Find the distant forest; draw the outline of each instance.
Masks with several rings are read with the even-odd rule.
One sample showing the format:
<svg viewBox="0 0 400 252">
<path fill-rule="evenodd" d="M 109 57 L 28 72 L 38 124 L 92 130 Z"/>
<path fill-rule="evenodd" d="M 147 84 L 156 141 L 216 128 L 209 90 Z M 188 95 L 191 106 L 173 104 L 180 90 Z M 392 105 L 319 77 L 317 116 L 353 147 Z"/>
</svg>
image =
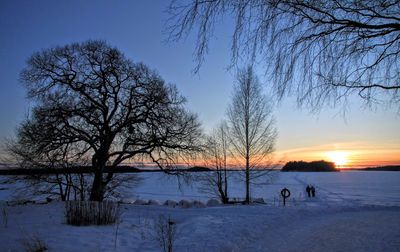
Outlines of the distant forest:
<svg viewBox="0 0 400 252">
<path fill-rule="evenodd" d="M 8 166 L 7 168 L 0 169 L 0 175 L 35 175 L 58 174 L 74 174 L 93 173 L 94 169 L 90 166 L 82 166 L 63 168 L 37 168 L 33 169 L 33 168 L 28 169 L 12 167 Z M 158 169 L 142 169 L 135 167 L 127 165 L 122 165 L 112 168 L 106 165 L 105 172 L 122 173 L 128 173 L 149 172 L 163 172 Z M 190 172 L 206 172 L 211 171 L 211 169 L 204 167 L 195 166 L 190 168 L 179 170 L 183 172 L 185 171 Z"/>
<path fill-rule="evenodd" d="M 336 169 L 335 163 L 322 160 L 320 161 L 314 161 L 310 162 L 300 161 L 291 161 L 285 164 L 285 166 L 280 170 L 283 172 L 289 172 L 293 171 L 298 172 L 332 172 L 341 171 L 338 169 Z"/>
<path fill-rule="evenodd" d="M 359 168 L 354 168 L 348 170 L 353 170 L 370 171 L 400 171 L 400 165 L 395 165 L 393 166 L 383 166 L 375 167 Z"/>
<path fill-rule="evenodd" d="M 0 168 L 0 175 L 34 175 L 57 174 L 72 174 L 93 173 L 93 168 L 89 166 L 71 167 L 67 168 L 53 169 L 26 169 L 11 167 L 8 165 L 4 164 L 4 168 Z M 280 171 L 287 172 L 293 171 L 298 172 L 323 172 L 340 171 L 340 169 L 336 169 L 334 163 L 325 161 L 320 161 L 307 162 L 301 161 L 291 161 L 287 163 Z M 125 165 L 121 166 L 117 166 L 113 171 L 115 173 L 126 173 L 149 172 L 163 172 L 159 170 L 140 169 L 136 167 Z M 367 171 L 400 171 L 400 165 L 396 166 L 383 166 L 377 167 L 355 168 L 346 168 L 346 170 Z M 212 169 L 205 167 L 198 166 L 194 166 L 186 169 L 182 169 L 181 171 L 194 172 L 206 172 L 213 171 Z M 109 167 L 106 167 L 105 171 L 108 172 L 110 171 Z M 233 169 L 229 169 L 232 171 L 238 171 Z"/>
</svg>

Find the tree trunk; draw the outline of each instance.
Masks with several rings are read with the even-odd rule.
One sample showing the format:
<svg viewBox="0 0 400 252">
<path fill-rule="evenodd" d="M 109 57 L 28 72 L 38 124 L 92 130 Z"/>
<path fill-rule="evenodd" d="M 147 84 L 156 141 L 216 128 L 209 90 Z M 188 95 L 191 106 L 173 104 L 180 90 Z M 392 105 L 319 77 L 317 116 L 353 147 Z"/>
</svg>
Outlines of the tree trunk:
<svg viewBox="0 0 400 252">
<path fill-rule="evenodd" d="M 249 163 L 249 159 L 247 156 L 246 161 L 246 198 L 245 203 L 248 204 L 250 203 L 250 178 Z"/>
<path fill-rule="evenodd" d="M 249 137 L 250 117 L 250 87 L 251 83 L 249 79 L 248 81 L 247 79 L 245 93 L 246 91 L 245 98 L 245 113 L 244 117 L 245 127 L 245 134 L 246 154 L 246 199 L 245 203 L 248 204 L 250 203 L 250 170 L 250 141 Z"/>
<path fill-rule="evenodd" d="M 54 175 L 56 176 L 56 180 L 59 188 L 60 198 L 61 196 L 61 201 L 66 201 L 66 195 L 64 193 L 62 182 L 58 174 Z"/>
<path fill-rule="evenodd" d="M 83 201 L 84 201 L 86 197 L 85 196 L 85 179 L 84 175 L 81 174 L 77 175 L 79 176 L 79 185 L 78 190 L 80 194 L 80 200 Z"/>
<path fill-rule="evenodd" d="M 113 137 L 109 134 L 107 134 L 108 138 L 104 142 L 97 152 L 93 155 L 92 160 L 92 166 L 94 170 L 94 178 L 91 190 L 90 199 L 88 200 L 93 201 L 103 201 L 105 192 L 104 190 L 106 183 L 103 178 L 103 173 L 105 169 L 107 161 L 108 161 L 108 154 Z"/>
<path fill-rule="evenodd" d="M 104 194 L 103 173 L 101 168 L 101 170 L 96 170 L 92 186 L 90 197 L 90 201 L 103 201 L 104 195 Z"/>
<path fill-rule="evenodd" d="M 225 164 L 224 173 L 224 192 L 226 200 L 227 201 L 229 200 L 228 195 L 228 186 L 227 175 L 226 166 Z"/>
</svg>

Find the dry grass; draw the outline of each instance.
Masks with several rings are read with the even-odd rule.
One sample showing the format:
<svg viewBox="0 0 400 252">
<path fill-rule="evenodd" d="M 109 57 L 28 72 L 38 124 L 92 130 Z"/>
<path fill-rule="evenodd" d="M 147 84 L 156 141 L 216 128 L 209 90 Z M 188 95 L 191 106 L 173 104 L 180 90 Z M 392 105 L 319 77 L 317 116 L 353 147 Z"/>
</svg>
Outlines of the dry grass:
<svg viewBox="0 0 400 252">
<path fill-rule="evenodd" d="M 67 201 L 65 207 L 65 211 L 66 223 L 70 225 L 78 226 L 99 225 L 106 225 L 113 224 L 119 221 L 121 215 L 119 206 L 117 203 L 110 201 L 97 202 L 91 201 Z"/>
<path fill-rule="evenodd" d="M 158 222 L 155 223 L 156 238 L 158 241 L 161 248 L 163 252 L 172 252 L 174 247 L 174 243 L 176 239 L 176 223 L 172 220 L 170 218 L 166 218 L 162 215 L 160 215 L 159 218 Z"/>
</svg>

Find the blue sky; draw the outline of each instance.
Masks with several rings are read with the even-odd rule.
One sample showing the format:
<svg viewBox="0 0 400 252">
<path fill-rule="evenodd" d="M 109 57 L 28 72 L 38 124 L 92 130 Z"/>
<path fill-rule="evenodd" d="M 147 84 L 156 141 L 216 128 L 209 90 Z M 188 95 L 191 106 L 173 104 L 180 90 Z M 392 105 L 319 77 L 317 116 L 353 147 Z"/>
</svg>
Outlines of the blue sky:
<svg viewBox="0 0 400 252">
<path fill-rule="evenodd" d="M 195 66 L 193 54 L 194 48 L 194 35 L 176 44 L 164 42 L 167 37 L 163 31 L 164 23 L 167 17 L 165 11 L 169 1 L 165 0 L 139 1 L 1 1 L 0 2 L 0 70 L 0 139 L 12 136 L 17 126 L 29 112 L 30 104 L 25 98 L 25 90 L 18 80 L 19 74 L 29 56 L 42 49 L 90 39 L 101 39 L 118 48 L 130 59 L 143 62 L 152 68 L 157 69 L 160 75 L 168 82 L 175 83 L 182 94 L 187 97 L 189 108 L 198 114 L 206 131 L 222 120 L 231 97 L 234 75 L 234 71 L 226 71 L 230 61 L 230 44 L 228 28 L 230 24 L 224 24 L 217 30 L 210 46 L 210 51 L 199 74 L 193 75 L 192 71 Z M 326 151 L 333 150 L 359 150 L 363 149 L 387 151 L 396 154 L 400 163 L 400 117 L 395 108 L 379 107 L 373 110 L 363 108 L 358 97 L 352 97 L 349 110 L 345 119 L 341 114 L 341 108 L 325 108 L 317 115 L 309 113 L 306 109 L 298 109 L 293 98 L 288 98 L 275 108 L 275 114 L 279 135 L 277 146 L 278 154 L 288 159 L 302 158 L 307 159 L 308 155 L 313 149 L 316 155 L 309 158 L 319 158 L 318 150 Z"/>
</svg>

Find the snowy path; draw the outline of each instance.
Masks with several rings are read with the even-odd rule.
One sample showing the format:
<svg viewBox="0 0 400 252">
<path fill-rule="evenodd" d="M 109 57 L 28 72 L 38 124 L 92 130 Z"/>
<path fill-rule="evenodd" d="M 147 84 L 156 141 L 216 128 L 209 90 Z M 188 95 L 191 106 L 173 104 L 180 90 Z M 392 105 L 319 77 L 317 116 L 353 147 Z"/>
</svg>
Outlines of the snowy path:
<svg viewBox="0 0 400 252">
<path fill-rule="evenodd" d="M 340 202 L 341 205 L 352 206 L 356 206 L 357 204 L 355 201 L 347 198 L 343 197 L 341 193 L 337 193 L 333 191 L 328 189 L 322 185 L 317 185 L 319 186 L 314 186 L 316 187 L 317 197 L 315 198 L 306 198 L 305 194 L 304 196 L 304 200 L 306 204 L 310 205 L 310 203 L 313 205 L 331 205 L 329 204 Z M 306 181 L 297 174 L 295 174 L 293 178 L 299 184 L 304 188 L 308 185 Z"/>
</svg>

